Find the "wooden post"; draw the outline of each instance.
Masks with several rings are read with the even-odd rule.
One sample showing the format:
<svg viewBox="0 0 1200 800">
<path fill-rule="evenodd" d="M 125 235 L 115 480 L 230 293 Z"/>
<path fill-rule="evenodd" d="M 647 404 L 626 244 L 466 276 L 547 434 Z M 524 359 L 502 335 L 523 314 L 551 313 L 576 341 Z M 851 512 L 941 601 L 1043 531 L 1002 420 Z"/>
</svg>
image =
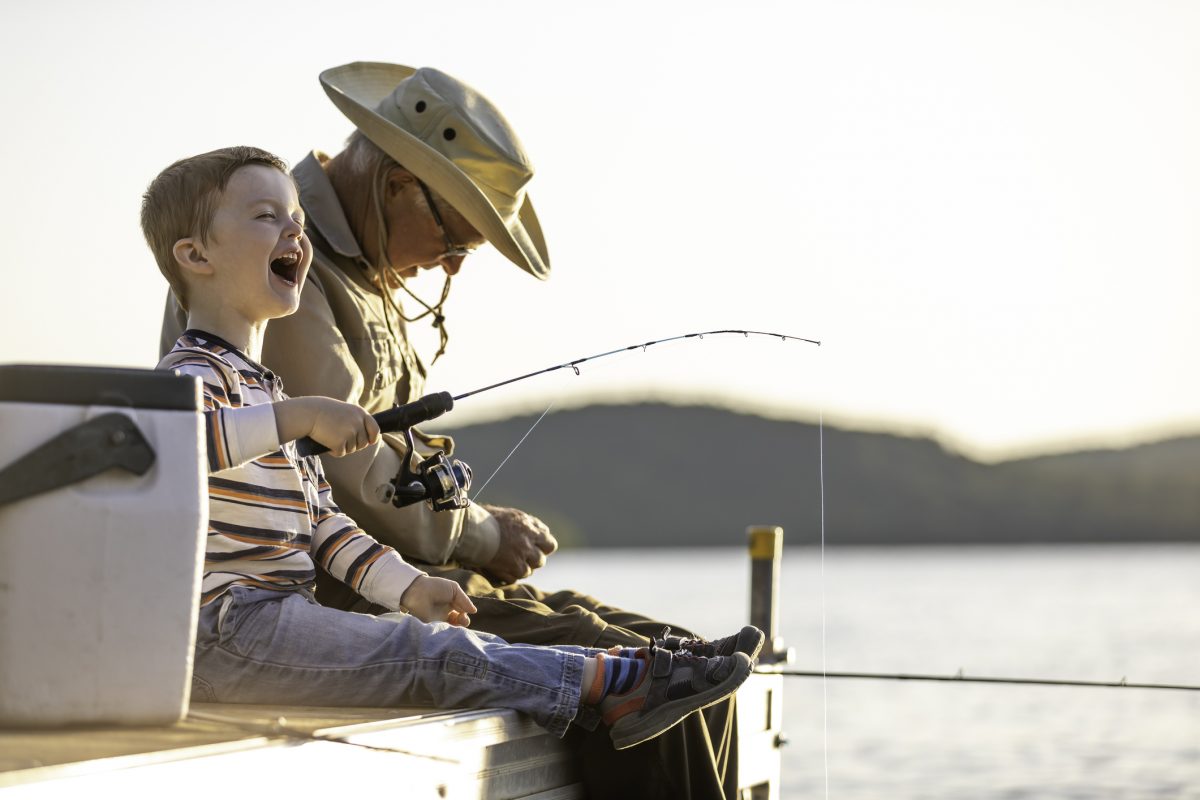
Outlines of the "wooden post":
<svg viewBox="0 0 1200 800">
<path fill-rule="evenodd" d="M 749 526 L 747 530 L 751 567 L 750 612 L 750 623 L 765 632 L 767 639 L 766 645 L 759 657 L 759 662 L 764 664 L 790 661 L 789 654 L 778 631 L 778 614 L 783 534 L 782 526 Z"/>
<path fill-rule="evenodd" d="M 738 760 L 740 797 L 752 800 L 780 800 L 781 747 L 788 740 L 782 729 L 783 675 L 776 674 L 778 667 L 766 666 L 790 663 L 792 654 L 779 635 L 778 616 L 783 530 L 780 526 L 749 526 L 747 531 L 751 568 L 750 603 L 750 623 L 765 632 L 767 640 L 757 659 L 760 667 L 739 690 L 738 703 L 739 756 Z"/>
</svg>

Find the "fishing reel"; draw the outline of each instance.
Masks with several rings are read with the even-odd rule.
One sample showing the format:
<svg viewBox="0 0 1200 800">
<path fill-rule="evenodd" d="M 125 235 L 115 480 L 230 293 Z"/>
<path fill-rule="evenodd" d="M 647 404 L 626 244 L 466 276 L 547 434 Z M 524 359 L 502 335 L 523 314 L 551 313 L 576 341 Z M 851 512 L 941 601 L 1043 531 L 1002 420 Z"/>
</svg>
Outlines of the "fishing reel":
<svg viewBox="0 0 1200 800">
<path fill-rule="evenodd" d="M 447 391 L 423 396 L 417 400 L 373 415 L 382 433 L 389 433 L 403 431 L 407 442 L 407 451 L 402 457 L 402 468 L 393 480 L 382 488 L 379 498 L 382 502 L 389 502 L 396 507 L 404 507 L 425 500 L 432 510 L 441 511 L 466 508 L 469 504 L 467 492 L 470 487 L 472 474 L 470 467 L 460 460 L 448 458 L 442 450 L 419 463 L 415 471 L 411 467 L 411 460 L 416 451 L 412 430 L 413 426 L 440 416 L 453 409 L 454 399 Z M 307 437 L 296 441 L 296 451 L 301 456 L 318 455 L 328 450 L 324 446 Z"/>
<path fill-rule="evenodd" d="M 468 464 L 458 459 L 450 459 L 440 450 L 420 463 L 415 471 L 411 467 L 411 455 L 416 452 L 412 429 L 408 428 L 405 433 L 409 453 L 402 459 L 402 467 L 382 499 L 396 507 L 405 507 L 424 500 L 433 511 L 442 511 L 466 508 L 469 504 L 467 493 L 471 485 L 472 472 Z"/>
</svg>

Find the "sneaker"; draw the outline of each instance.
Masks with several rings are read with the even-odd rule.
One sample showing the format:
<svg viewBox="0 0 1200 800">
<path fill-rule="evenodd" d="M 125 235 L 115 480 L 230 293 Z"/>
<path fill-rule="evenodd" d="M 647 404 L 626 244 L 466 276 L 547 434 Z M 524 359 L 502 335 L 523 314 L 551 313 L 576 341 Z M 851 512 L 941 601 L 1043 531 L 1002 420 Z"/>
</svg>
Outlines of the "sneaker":
<svg viewBox="0 0 1200 800">
<path fill-rule="evenodd" d="M 709 641 L 700 639 L 671 636 L 669 627 L 665 628 L 660 638 L 654 640 L 655 646 L 669 650 L 686 652 L 702 657 L 729 656 L 736 652 L 745 653 L 752 662 L 756 659 L 765 641 L 765 634 L 759 629 L 753 626 L 747 625 L 736 634 Z"/>
<path fill-rule="evenodd" d="M 668 730 L 689 714 L 720 701 L 735 692 L 752 672 L 751 660 L 743 653 L 736 652 L 729 656 L 708 658 L 653 647 L 640 651 L 638 656 L 649 662 L 639 684 L 625 694 L 609 694 L 597 707 L 609 729 L 615 749 L 624 749 L 653 738 Z"/>
</svg>

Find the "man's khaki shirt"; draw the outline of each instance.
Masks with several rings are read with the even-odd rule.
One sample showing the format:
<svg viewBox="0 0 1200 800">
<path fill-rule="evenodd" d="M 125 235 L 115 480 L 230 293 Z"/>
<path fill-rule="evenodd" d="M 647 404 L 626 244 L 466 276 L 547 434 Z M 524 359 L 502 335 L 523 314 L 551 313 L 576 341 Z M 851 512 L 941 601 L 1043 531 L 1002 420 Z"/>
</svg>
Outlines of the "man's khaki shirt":
<svg viewBox="0 0 1200 800">
<path fill-rule="evenodd" d="M 268 322 L 261 362 L 281 378 L 288 396 L 322 395 L 356 403 L 372 414 L 419 398 L 423 389 L 425 368 L 407 340 L 404 323 L 368 278 L 368 266 L 322 165 L 325 155 L 313 152 L 293 169 L 315 253 L 296 314 Z M 407 448 L 402 436 L 385 433 L 377 444 L 341 458 L 323 457 L 322 462 L 337 504 L 368 533 L 406 556 L 435 565 L 453 560 L 474 567 L 485 565 L 499 548 L 499 524 L 485 509 L 473 504 L 465 511 L 432 512 L 424 503 L 398 509 L 379 499 L 401 467 L 401 455 Z M 187 323 L 177 303 L 169 296 L 160 347 L 171 348 Z M 421 434 L 418 441 L 430 448 L 451 450 L 453 443 L 449 438 Z"/>
</svg>

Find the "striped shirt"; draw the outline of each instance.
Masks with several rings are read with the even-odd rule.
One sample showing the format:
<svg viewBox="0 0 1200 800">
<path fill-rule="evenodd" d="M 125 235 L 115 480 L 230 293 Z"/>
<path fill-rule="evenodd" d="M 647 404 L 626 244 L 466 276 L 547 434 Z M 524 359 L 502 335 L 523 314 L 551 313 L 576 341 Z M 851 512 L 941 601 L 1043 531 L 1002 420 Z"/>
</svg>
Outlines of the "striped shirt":
<svg viewBox="0 0 1200 800">
<path fill-rule="evenodd" d="M 209 519 L 201 602 L 206 605 L 235 584 L 282 591 L 315 590 L 315 562 L 370 601 L 398 610 L 402 594 L 422 572 L 408 564 L 391 548 L 376 542 L 337 508 L 317 457 L 298 457 L 293 442 L 279 443 L 273 403 L 286 399 L 278 378 L 219 337 L 196 330 L 187 330 L 157 367 L 199 377 L 204 385 L 206 450 L 209 470 Z"/>
</svg>

